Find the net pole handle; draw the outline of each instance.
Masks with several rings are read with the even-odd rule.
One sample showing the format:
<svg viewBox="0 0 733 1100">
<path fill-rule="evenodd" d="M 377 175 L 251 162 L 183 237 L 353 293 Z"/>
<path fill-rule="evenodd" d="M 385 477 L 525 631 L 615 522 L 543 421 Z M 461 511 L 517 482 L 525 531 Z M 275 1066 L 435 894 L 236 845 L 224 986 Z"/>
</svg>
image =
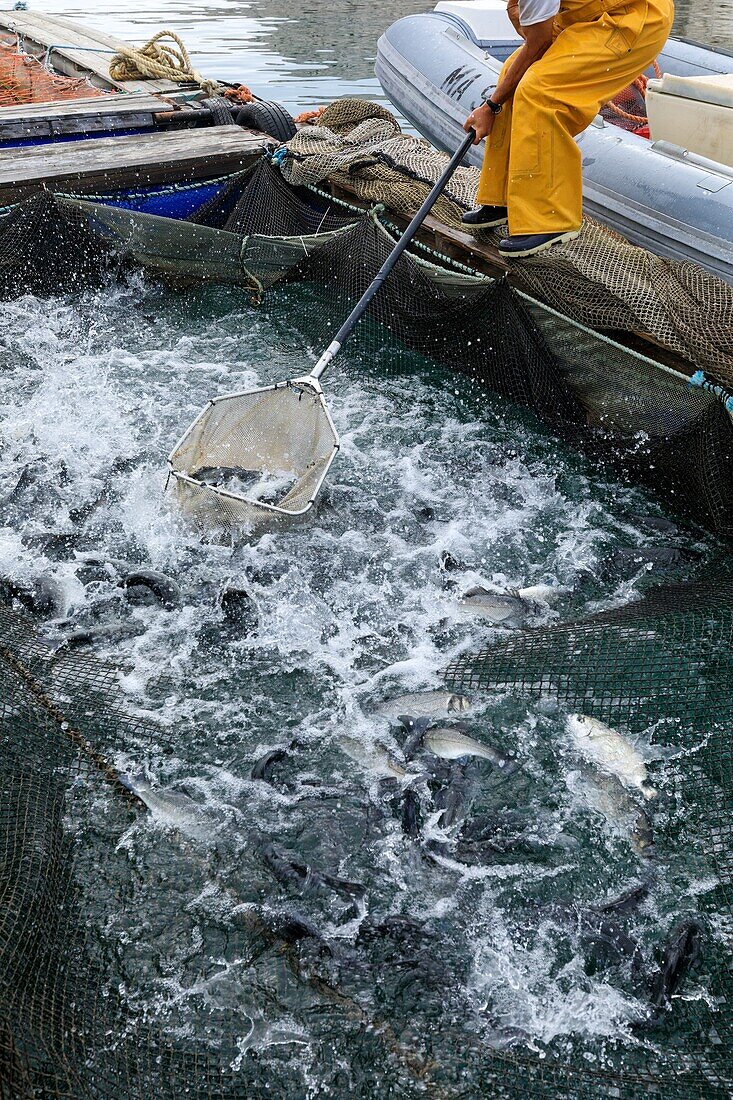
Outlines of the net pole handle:
<svg viewBox="0 0 733 1100">
<path fill-rule="evenodd" d="M 456 170 L 475 141 L 475 131 L 471 129 L 449 162 L 387 258 L 373 280 L 340 328 L 330 345 L 322 355 L 309 375 L 316 380 L 320 378 L 364 314 L 370 302 L 382 285 L 403 253 L 411 242 Z"/>
</svg>

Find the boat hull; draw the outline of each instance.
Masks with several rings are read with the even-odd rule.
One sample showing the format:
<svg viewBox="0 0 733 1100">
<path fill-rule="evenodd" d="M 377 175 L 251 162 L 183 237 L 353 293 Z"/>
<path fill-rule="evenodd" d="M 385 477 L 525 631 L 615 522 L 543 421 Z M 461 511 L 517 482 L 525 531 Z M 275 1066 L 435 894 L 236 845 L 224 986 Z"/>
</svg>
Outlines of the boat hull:
<svg viewBox="0 0 733 1100">
<path fill-rule="evenodd" d="M 577 139 L 582 154 L 584 207 L 586 214 L 614 228 L 631 241 L 659 255 L 696 262 L 733 284 L 733 170 L 665 142 L 653 142 L 604 121 L 600 116 Z M 478 44 L 456 20 L 436 12 L 403 18 L 391 26 L 379 40 L 375 73 L 391 102 L 418 131 L 440 149 L 453 150 L 461 139 L 463 121 L 495 83 L 504 59 L 514 44 Z M 663 69 L 687 75 L 702 71 L 733 72 L 733 57 L 671 39 L 663 57 Z M 483 157 L 483 143 L 469 154 L 468 162 L 480 167 Z"/>
</svg>

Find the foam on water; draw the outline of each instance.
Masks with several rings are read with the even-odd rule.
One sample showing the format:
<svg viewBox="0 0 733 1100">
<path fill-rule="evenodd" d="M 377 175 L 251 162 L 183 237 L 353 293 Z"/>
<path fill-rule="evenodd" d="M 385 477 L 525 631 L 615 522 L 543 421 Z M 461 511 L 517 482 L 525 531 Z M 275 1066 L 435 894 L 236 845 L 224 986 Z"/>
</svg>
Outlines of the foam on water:
<svg viewBox="0 0 733 1100">
<path fill-rule="evenodd" d="M 402 779 L 380 776 L 379 752 L 400 760 L 401 743 L 373 711 L 376 702 L 399 693 L 436 688 L 448 660 L 497 636 L 492 625 L 458 615 L 458 593 L 473 584 L 520 588 L 549 581 L 567 589 L 545 619 L 628 600 L 635 590 L 628 576 L 600 577 L 598 567 L 618 540 L 653 541 L 627 519 L 651 507 L 641 492 L 609 484 L 540 428 L 533 417 L 462 380 L 416 369 L 388 375 L 355 351 L 334 367 L 325 391 L 343 442 L 316 517 L 308 526 L 245 543 L 211 543 L 186 524 L 163 494 L 166 454 L 208 398 L 294 375 L 288 311 L 243 310 L 235 293 L 206 291 L 183 299 L 133 281 L 70 301 L 3 303 L 5 403 L 0 411 L 0 576 L 23 583 L 50 576 L 60 591 L 54 618 L 42 628 L 57 638 L 76 624 L 130 623 L 133 634 L 92 644 L 91 653 L 116 663 L 128 712 L 155 717 L 165 737 L 138 760 L 139 746 L 126 746 L 116 760 L 126 770 L 147 765 L 158 786 L 179 789 L 214 817 L 216 864 L 194 839 L 162 835 L 144 816 L 116 837 L 108 872 L 95 876 L 89 895 L 106 916 L 101 939 L 120 937 L 124 994 L 136 1013 L 153 1013 L 175 1034 L 207 1035 L 224 1011 L 240 1023 L 239 1053 L 293 1043 L 302 1085 L 317 1073 L 313 1043 L 318 1039 L 316 997 L 241 930 L 232 956 L 222 943 L 235 915 L 291 897 L 257 859 L 263 836 L 279 840 L 314 868 L 366 884 L 366 903 L 355 907 L 313 884 L 297 898 L 309 918 L 346 947 L 357 941 L 366 916 L 402 913 L 427 921 L 446 967 L 444 983 L 491 1030 L 514 1029 L 531 1044 L 550 1044 L 561 1036 L 627 1037 L 642 1003 L 626 971 L 587 973 L 576 943 L 562 959 L 551 925 L 540 915 L 530 928 L 522 905 L 554 902 L 592 904 L 620 890 L 639 869 L 632 852 L 575 798 L 559 745 L 563 719 L 550 705 L 529 706 L 498 694 L 479 702 L 471 733 L 523 758 L 522 770 L 499 787 L 484 764 L 469 765 L 474 812 L 526 810 L 534 817 L 533 847 L 472 867 L 446 856 L 429 860 L 399 828 Z M 162 571 L 181 585 L 181 604 L 171 608 L 130 602 L 121 586 L 122 565 L 90 571 L 85 552 Z M 74 789 L 68 825 L 88 837 L 90 852 L 110 852 L 110 795 L 91 798 Z M 225 619 L 218 597 L 229 586 L 246 588 L 257 608 L 257 630 L 250 632 Z M 427 970 L 422 1006 L 407 991 L 388 995 L 385 1009 L 440 1016 L 441 999 Z M 371 1004 L 373 974 L 345 961 L 337 977 L 361 1006 Z M 275 785 L 250 779 L 251 765 L 265 750 L 291 746 Z M 127 882 L 133 910 L 119 913 L 111 903 L 120 877 Z M 438 566 L 444 550 L 466 565 L 453 584 Z M 146 965 L 152 949 L 166 962 L 158 976 Z M 344 737 L 365 749 L 358 764 L 344 748 Z M 451 840 L 432 817 L 426 830 L 436 840 Z M 152 868 L 165 879 L 167 891 L 152 887 Z M 692 872 L 676 866 L 677 888 Z M 647 914 L 639 934 L 654 928 Z"/>
</svg>

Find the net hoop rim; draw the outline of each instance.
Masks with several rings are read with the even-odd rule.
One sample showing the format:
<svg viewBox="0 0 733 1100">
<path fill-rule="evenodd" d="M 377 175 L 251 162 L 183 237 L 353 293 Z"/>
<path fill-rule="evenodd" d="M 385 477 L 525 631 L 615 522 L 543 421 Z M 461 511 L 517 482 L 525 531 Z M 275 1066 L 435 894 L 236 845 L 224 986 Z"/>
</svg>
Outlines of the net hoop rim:
<svg viewBox="0 0 733 1100">
<path fill-rule="evenodd" d="M 209 400 L 178 440 L 168 457 L 169 477 L 197 489 L 211 494 L 214 499 L 223 497 L 287 519 L 297 519 L 307 514 L 312 508 L 333 462 L 340 448 L 340 437 L 325 400 L 323 392 L 317 380 L 308 375 L 220 395 Z M 185 472 L 175 468 L 174 463 L 177 454 L 190 434 L 213 406 L 222 402 L 298 386 L 302 387 L 307 383 L 314 398 L 320 405 L 326 418 L 333 437 L 333 445 L 308 503 L 301 509 L 289 509 L 255 500 L 234 491 L 204 484 Z"/>
</svg>

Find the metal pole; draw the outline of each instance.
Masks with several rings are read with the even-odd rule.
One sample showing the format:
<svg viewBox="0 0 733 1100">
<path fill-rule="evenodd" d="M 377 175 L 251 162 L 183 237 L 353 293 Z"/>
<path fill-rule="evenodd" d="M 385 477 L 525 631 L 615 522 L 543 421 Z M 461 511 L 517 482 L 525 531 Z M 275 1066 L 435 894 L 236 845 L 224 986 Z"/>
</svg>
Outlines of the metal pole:
<svg viewBox="0 0 733 1100">
<path fill-rule="evenodd" d="M 459 148 L 454 154 L 438 180 L 392 250 L 373 280 L 340 328 L 334 339 L 324 352 L 309 375 L 317 380 L 321 377 L 356 326 L 366 311 L 369 304 L 388 276 L 404 251 L 409 245 L 457 168 L 475 141 L 475 131 L 471 129 Z"/>
</svg>

